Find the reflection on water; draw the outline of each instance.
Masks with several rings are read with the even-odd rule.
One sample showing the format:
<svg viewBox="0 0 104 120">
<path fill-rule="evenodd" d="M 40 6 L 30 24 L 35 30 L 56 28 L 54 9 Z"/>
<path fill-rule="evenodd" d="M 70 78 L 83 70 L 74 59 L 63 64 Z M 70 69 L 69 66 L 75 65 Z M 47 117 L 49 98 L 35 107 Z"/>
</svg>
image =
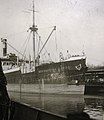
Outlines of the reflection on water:
<svg viewBox="0 0 104 120">
<path fill-rule="evenodd" d="M 12 93 L 14 92 L 10 93 L 11 98 L 16 100 L 22 102 L 29 104 L 32 106 L 39 108 L 41 108 L 43 110 L 48 111 L 53 113 L 58 114 L 62 116 L 66 116 L 68 113 L 73 112 L 81 112 L 83 111 L 89 114 L 91 118 L 94 118 L 98 120 L 103 120 L 104 111 L 103 107 L 104 109 L 104 97 L 88 96 L 80 95 L 82 96 L 78 95 L 50 95 L 28 94 L 24 93 L 24 94 L 22 93 L 20 98 L 20 94 L 18 93 Z"/>
<path fill-rule="evenodd" d="M 104 120 L 104 97 L 92 97 L 90 96 L 89 98 L 85 98 L 85 106 L 84 111 L 90 115 L 91 117 L 96 119 L 97 118 L 99 120 Z"/>
</svg>

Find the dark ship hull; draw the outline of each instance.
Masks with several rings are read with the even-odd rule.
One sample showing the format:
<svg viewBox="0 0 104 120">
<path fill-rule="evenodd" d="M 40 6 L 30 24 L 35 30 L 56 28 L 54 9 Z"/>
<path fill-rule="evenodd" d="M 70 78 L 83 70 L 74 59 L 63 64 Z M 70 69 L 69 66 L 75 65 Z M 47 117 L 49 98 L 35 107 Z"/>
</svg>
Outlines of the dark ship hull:
<svg viewBox="0 0 104 120">
<path fill-rule="evenodd" d="M 86 84 L 85 87 L 85 94 L 88 95 L 104 95 L 104 83 L 102 84 L 103 83 L 99 84 Z"/>
<path fill-rule="evenodd" d="M 84 79 L 85 79 L 86 64 L 86 59 L 81 58 L 81 59 L 74 60 L 61 62 L 46 64 L 41 65 L 36 67 L 36 68 L 35 72 L 32 72 L 23 74 L 22 75 L 20 71 L 16 72 L 7 73 L 5 74 L 7 78 L 8 84 L 8 90 L 13 91 L 17 91 L 17 92 L 21 91 L 24 92 L 41 93 L 45 93 L 62 94 L 84 94 L 85 83 Z"/>
<path fill-rule="evenodd" d="M 90 95 L 104 95 L 104 67 L 98 67 L 91 69 L 87 70 L 85 77 L 86 81 L 85 88 L 85 94 Z"/>
</svg>

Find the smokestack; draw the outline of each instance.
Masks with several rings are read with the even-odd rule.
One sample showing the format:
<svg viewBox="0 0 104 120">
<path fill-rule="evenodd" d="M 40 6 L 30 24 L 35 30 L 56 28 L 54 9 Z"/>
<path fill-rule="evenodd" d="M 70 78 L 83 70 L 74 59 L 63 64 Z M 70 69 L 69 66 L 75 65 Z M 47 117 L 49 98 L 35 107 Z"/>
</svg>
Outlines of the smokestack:
<svg viewBox="0 0 104 120">
<path fill-rule="evenodd" d="M 1 38 L 1 42 L 3 43 L 3 56 L 4 58 L 7 54 L 7 39 L 5 39 Z"/>
</svg>

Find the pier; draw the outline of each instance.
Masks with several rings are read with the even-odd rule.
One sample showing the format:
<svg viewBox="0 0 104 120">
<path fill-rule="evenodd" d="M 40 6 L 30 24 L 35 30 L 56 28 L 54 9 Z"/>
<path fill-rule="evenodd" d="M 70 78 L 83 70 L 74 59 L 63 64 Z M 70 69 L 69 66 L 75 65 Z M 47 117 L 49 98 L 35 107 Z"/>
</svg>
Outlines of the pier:
<svg viewBox="0 0 104 120">
<path fill-rule="evenodd" d="M 85 75 L 86 80 L 85 89 L 85 94 L 90 95 L 103 95 L 104 93 L 104 67 L 97 67 L 99 68 L 92 69 L 88 69 L 88 70 Z"/>
<path fill-rule="evenodd" d="M 87 79 L 91 79 L 104 78 L 104 67 L 100 67 L 96 68 L 91 68 L 93 69 L 89 68 L 88 69 L 85 75 Z"/>
</svg>

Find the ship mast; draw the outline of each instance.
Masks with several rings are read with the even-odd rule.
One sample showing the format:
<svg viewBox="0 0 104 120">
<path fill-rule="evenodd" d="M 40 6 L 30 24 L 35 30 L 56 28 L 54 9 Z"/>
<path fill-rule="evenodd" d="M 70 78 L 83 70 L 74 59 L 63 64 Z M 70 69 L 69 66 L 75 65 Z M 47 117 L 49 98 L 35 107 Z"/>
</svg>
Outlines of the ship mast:
<svg viewBox="0 0 104 120">
<path fill-rule="evenodd" d="M 35 24 L 35 9 L 34 0 L 33 1 L 33 11 L 32 9 L 33 13 L 33 23 L 32 27 L 30 27 L 31 32 L 33 32 L 33 57 L 34 69 L 35 70 L 36 65 L 35 58 L 36 54 L 35 56 L 35 41 L 36 33 L 38 29 L 36 25 Z"/>
<path fill-rule="evenodd" d="M 36 63 L 36 58 L 37 60 L 36 55 L 35 46 L 36 42 L 35 44 L 36 40 L 36 36 L 37 32 L 38 29 L 37 26 L 35 22 L 35 11 L 36 13 L 35 9 L 34 0 L 33 1 L 33 11 L 32 9 L 33 15 L 33 23 L 32 27 L 29 28 L 33 34 L 33 57 L 34 69 L 35 71 Z M 48 37 L 46 41 L 38 54 L 38 57 L 39 55 L 42 51 L 46 44 L 50 38 L 54 30 L 56 30 L 56 26 L 55 25 L 52 31 Z"/>
</svg>

